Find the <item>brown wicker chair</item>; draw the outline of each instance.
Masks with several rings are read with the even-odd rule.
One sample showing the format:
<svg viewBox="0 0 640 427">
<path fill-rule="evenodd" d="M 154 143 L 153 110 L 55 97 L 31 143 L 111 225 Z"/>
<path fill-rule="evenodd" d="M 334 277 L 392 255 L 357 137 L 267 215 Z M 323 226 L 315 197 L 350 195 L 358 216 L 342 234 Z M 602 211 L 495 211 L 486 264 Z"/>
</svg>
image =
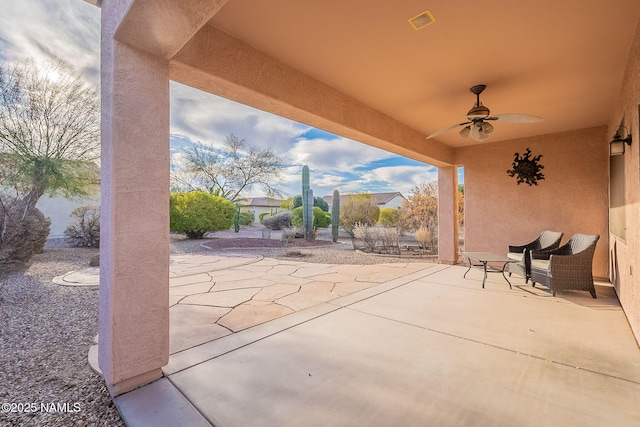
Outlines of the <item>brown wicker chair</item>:
<svg viewBox="0 0 640 427">
<path fill-rule="evenodd" d="M 597 298 L 592 273 L 592 266 L 594 254 L 599 235 L 574 234 L 566 244 L 556 249 L 546 250 L 534 250 L 530 251 L 531 261 L 531 278 L 534 287 L 537 282 L 548 286 L 554 297 L 557 291 L 570 290 L 585 290 L 590 292 L 593 298 Z"/>
<path fill-rule="evenodd" d="M 514 246 L 509 245 L 507 257 L 515 260 L 518 262 L 509 264 L 509 276 L 513 273 L 520 275 L 525 279 L 526 284 L 530 278 L 530 257 L 529 252 L 532 250 L 537 250 L 554 249 L 559 247 L 563 234 L 562 232 L 557 232 L 546 230 L 544 230 L 537 239 L 524 245 Z"/>
</svg>

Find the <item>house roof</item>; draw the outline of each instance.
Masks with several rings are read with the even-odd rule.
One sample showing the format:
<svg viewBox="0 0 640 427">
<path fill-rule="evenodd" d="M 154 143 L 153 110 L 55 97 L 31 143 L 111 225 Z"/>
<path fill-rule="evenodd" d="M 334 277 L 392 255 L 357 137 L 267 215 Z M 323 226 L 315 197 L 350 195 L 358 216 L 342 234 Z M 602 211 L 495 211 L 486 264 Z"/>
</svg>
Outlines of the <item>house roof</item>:
<svg viewBox="0 0 640 427">
<path fill-rule="evenodd" d="M 266 197 L 257 197 L 253 198 L 248 198 L 238 202 L 238 204 L 242 206 L 253 207 L 279 207 L 284 200 L 275 199 Z"/>
<path fill-rule="evenodd" d="M 395 198 L 400 197 L 404 200 L 404 196 L 399 192 L 388 192 L 384 193 L 364 193 L 370 195 L 373 201 L 378 205 L 383 205 L 389 202 Z M 340 202 L 341 204 L 347 201 L 351 196 L 356 194 L 340 194 Z M 324 196 L 323 199 L 331 206 L 333 202 L 333 196 Z"/>
</svg>

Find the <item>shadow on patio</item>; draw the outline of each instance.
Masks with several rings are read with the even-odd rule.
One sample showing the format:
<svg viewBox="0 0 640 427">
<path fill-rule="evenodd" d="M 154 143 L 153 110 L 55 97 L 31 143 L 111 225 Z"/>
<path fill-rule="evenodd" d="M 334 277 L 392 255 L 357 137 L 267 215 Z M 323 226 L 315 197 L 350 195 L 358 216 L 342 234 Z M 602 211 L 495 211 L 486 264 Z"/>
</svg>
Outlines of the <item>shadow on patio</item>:
<svg viewBox="0 0 640 427">
<path fill-rule="evenodd" d="M 640 352 L 611 285 L 597 284 L 598 300 L 594 300 L 587 292 L 566 292 L 552 298 L 545 288 L 531 288 L 514 276 L 512 291 L 500 274 L 487 278 L 486 289 L 481 289 L 482 271 L 472 270 L 464 280 L 465 266 L 434 265 L 359 291 L 174 354 L 164 368 L 165 378 L 114 399 L 123 417 L 130 426 L 147 425 L 286 426 L 492 425 L 635 426 L 640 424 L 637 399 L 640 394 Z"/>
</svg>

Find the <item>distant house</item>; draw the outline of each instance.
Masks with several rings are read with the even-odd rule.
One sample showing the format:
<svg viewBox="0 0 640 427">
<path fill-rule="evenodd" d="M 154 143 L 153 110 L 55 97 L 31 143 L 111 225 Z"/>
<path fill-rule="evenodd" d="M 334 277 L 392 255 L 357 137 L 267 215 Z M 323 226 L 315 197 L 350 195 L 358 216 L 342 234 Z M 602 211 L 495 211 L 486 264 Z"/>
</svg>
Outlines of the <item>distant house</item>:
<svg viewBox="0 0 640 427">
<path fill-rule="evenodd" d="M 254 198 L 250 198 L 244 199 L 238 202 L 238 205 L 244 210 L 248 210 L 253 214 L 254 218 L 254 223 L 259 223 L 259 215 L 265 212 L 272 214 L 276 213 L 284 209 L 280 209 L 280 205 L 284 200 L 275 199 L 266 197 L 258 197 Z"/>
<path fill-rule="evenodd" d="M 400 192 L 390 192 L 386 193 L 368 193 L 376 204 L 381 209 L 385 208 L 389 208 L 398 209 L 401 205 L 405 198 Z M 353 194 L 340 194 L 340 201 L 341 205 L 345 203 Z M 333 202 L 333 196 L 324 196 L 323 198 L 331 207 Z"/>
</svg>

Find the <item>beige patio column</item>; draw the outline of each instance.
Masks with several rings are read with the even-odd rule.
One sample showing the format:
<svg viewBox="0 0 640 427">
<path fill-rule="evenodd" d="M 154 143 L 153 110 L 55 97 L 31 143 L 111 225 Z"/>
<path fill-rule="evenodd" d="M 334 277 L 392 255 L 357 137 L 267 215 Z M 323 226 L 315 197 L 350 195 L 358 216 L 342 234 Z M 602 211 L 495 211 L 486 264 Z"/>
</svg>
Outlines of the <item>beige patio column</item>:
<svg viewBox="0 0 640 427">
<path fill-rule="evenodd" d="M 169 85 L 167 61 L 114 40 L 113 36 L 118 20 L 127 10 L 126 2 L 108 2 L 103 5 L 103 25 L 101 67 L 102 103 L 101 228 L 99 343 L 99 364 L 110 392 L 114 396 L 133 389 L 162 377 L 161 367 L 168 362 L 169 348 L 168 272 L 169 258 Z"/>
<path fill-rule="evenodd" d="M 438 167 L 438 250 L 440 262 L 446 264 L 456 264 L 458 257 L 458 217 L 457 194 L 458 189 L 457 172 L 457 168 L 453 166 Z"/>
</svg>

